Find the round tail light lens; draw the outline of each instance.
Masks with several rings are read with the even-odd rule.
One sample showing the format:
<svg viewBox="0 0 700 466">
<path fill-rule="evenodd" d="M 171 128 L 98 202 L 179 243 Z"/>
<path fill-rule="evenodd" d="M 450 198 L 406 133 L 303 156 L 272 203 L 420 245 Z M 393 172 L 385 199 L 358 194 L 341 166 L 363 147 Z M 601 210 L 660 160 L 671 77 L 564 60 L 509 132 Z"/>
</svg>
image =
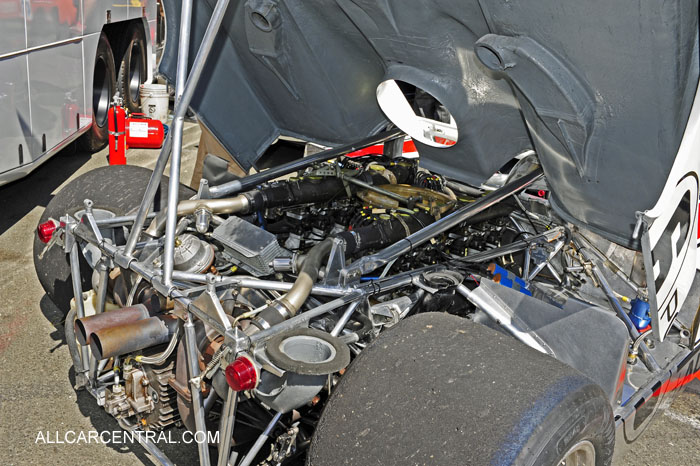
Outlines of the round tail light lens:
<svg viewBox="0 0 700 466">
<path fill-rule="evenodd" d="M 241 356 L 226 367 L 225 374 L 229 386 L 235 391 L 243 391 L 250 390 L 256 387 L 258 380 L 258 375 L 254 363 L 247 357 Z"/>
<path fill-rule="evenodd" d="M 44 243 L 48 243 L 51 239 L 57 227 L 56 222 L 52 220 L 48 220 L 37 227 L 37 231 L 39 239 Z"/>
</svg>

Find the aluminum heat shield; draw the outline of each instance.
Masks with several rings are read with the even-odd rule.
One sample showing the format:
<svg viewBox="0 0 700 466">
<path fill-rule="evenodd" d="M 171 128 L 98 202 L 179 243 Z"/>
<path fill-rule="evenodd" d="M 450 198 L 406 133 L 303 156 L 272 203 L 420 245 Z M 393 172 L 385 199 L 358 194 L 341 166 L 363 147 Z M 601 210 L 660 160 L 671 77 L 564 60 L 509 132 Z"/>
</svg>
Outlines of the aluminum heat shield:
<svg viewBox="0 0 700 466">
<path fill-rule="evenodd" d="M 291 252 L 281 247 L 275 236 L 259 227 L 237 217 L 232 216 L 213 231 L 213 238 L 222 243 L 225 247 L 225 251 L 233 260 L 239 266 L 256 277 L 273 274 L 271 263 L 276 257 L 291 257 Z"/>
</svg>

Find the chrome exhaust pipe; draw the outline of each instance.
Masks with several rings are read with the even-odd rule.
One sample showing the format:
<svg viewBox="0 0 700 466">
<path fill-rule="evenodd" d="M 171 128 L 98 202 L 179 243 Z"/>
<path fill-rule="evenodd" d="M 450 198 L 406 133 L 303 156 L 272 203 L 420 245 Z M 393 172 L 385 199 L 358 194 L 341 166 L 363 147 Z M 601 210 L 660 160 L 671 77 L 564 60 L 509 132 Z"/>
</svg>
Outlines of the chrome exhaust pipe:
<svg viewBox="0 0 700 466">
<path fill-rule="evenodd" d="M 139 304 L 134 306 L 126 307 L 116 310 L 105 312 L 75 320 L 74 326 L 76 337 L 81 345 L 89 345 L 91 342 L 91 335 L 104 329 L 116 326 L 124 325 L 148 318 L 154 314 L 150 312 L 144 304 Z"/>
<path fill-rule="evenodd" d="M 99 360 L 106 359 L 166 343 L 170 340 L 178 327 L 179 321 L 176 317 L 168 315 L 160 315 L 121 325 L 104 328 L 91 334 L 90 341 L 90 347 L 94 356 Z"/>
</svg>

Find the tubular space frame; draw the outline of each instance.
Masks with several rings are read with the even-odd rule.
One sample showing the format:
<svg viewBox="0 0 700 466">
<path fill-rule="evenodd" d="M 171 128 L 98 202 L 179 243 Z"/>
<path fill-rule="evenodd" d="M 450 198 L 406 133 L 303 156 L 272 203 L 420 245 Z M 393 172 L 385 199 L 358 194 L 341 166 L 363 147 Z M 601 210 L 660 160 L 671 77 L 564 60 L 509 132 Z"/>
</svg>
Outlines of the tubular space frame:
<svg viewBox="0 0 700 466">
<path fill-rule="evenodd" d="M 202 284 L 213 289 L 221 285 L 246 286 L 261 289 L 288 289 L 288 283 L 235 277 L 218 277 L 211 274 L 203 275 L 171 271 L 171 279 L 182 280 L 195 286 L 179 288 L 165 281 L 165 266 L 160 270 L 145 262 L 140 262 L 97 234 L 96 226 L 91 226 L 81 223 L 71 223 L 66 233 L 67 244 L 75 244 L 76 236 L 98 247 L 103 254 L 112 259 L 115 265 L 133 271 L 151 283 L 158 292 L 173 299 L 187 311 L 185 330 L 193 331 L 192 322 L 195 317 L 201 320 L 225 337 L 225 341 L 234 346 L 236 352 L 247 350 L 254 344 L 261 343 L 280 332 L 305 325 L 312 319 L 344 306 L 350 305 L 365 296 L 381 293 L 412 284 L 414 278 L 427 271 L 441 268 L 434 266 L 402 273 L 362 285 L 351 284 L 347 286 L 333 287 L 318 285 L 312 289 L 312 293 L 336 298 L 328 302 L 257 333 L 250 337 L 225 326 L 218 318 L 199 308 L 188 296 L 190 292 L 203 291 Z M 458 212 L 460 221 L 482 210 L 487 206 L 522 189 L 543 175 L 538 170 L 492 193 Z M 196 388 L 200 387 L 198 374 L 190 372 L 194 375 L 190 382 L 197 431 L 205 431 L 203 399 Z M 449 221 L 437 222 L 416 233 L 424 240 L 429 236 L 435 236 L 452 227 L 457 218 L 449 218 Z M 196 355 L 196 346 L 193 336 L 186 333 L 186 353 L 191 370 L 197 368 L 191 356 Z M 232 400 L 226 408 L 231 418 L 224 421 L 222 435 L 228 435 L 228 431 L 232 428 L 235 411 Z M 199 445 L 200 463 L 206 466 L 210 464 L 208 449 L 204 443 Z M 177 205 L 177 190 L 169 192 L 169 205 Z M 137 228 L 138 214 L 134 220 L 131 235 L 138 239 Z M 383 250 L 388 261 L 396 255 Z M 174 242 L 174 233 L 169 239 L 166 232 L 165 243 Z M 77 268 L 77 254 L 73 253 L 71 257 Z M 166 152 L 160 156 L 167 158 Z M 78 248 L 72 248 L 76 253 Z"/>
</svg>

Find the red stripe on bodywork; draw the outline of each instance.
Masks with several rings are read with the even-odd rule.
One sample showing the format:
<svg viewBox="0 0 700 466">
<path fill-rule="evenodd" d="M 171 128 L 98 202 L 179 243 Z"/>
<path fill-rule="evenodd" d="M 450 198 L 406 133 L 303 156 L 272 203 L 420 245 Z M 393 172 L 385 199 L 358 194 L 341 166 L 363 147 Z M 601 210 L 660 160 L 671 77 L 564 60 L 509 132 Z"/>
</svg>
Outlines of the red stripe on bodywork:
<svg viewBox="0 0 700 466">
<path fill-rule="evenodd" d="M 663 393 L 663 394 L 668 393 L 677 389 L 689 383 L 694 379 L 697 378 L 700 380 L 700 369 L 698 371 L 692 374 L 676 379 L 666 381 L 663 385 L 654 392 L 652 396 L 657 396 Z"/>
</svg>

